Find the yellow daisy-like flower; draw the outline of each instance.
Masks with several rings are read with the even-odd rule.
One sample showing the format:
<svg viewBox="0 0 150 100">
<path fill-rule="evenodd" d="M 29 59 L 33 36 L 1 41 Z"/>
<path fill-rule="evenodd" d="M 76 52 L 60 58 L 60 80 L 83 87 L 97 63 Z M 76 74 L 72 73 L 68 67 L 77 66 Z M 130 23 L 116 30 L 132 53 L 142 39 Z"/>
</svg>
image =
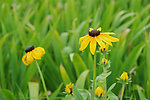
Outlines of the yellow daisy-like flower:
<svg viewBox="0 0 150 100">
<path fill-rule="evenodd" d="M 71 84 L 67 84 L 66 87 L 66 92 L 69 94 L 73 94 L 73 84 L 69 83 Z"/>
<path fill-rule="evenodd" d="M 128 76 L 126 72 L 123 72 L 121 76 L 120 75 L 120 80 L 124 80 L 124 81 L 128 80 Z"/>
<path fill-rule="evenodd" d="M 105 43 L 112 46 L 112 43 L 110 42 L 116 42 L 120 40 L 111 36 L 108 35 L 112 35 L 116 34 L 112 32 L 107 32 L 101 33 L 101 27 L 99 28 L 96 30 L 95 30 L 92 28 L 89 29 L 89 31 L 88 35 L 84 36 L 79 39 L 79 44 L 81 45 L 80 48 L 81 51 L 85 51 L 84 50 L 88 45 L 90 42 L 90 50 L 93 55 L 94 55 L 96 49 L 96 45 L 97 43 L 103 48 L 107 47 L 106 46 Z"/>
<path fill-rule="evenodd" d="M 103 91 L 102 86 L 101 88 L 100 86 L 96 88 L 95 93 L 97 96 L 102 97 L 103 97 Z"/>
<path fill-rule="evenodd" d="M 24 56 L 22 58 L 23 63 L 27 66 L 32 63 L 35 59 L 41 59 L 41 58 L 45 53 L 45 52 L 44 48 L 40 47 L 34 48 L 34 46 L 31 46 L 27 47 L 28 48 L 24 51 L 26 52 Z"/>
</svg>

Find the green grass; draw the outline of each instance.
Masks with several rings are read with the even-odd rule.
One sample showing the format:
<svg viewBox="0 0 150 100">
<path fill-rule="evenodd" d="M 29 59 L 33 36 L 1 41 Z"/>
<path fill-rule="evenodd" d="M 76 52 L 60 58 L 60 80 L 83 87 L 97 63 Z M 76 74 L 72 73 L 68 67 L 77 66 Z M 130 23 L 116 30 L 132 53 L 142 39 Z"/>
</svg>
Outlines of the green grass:
<svg viewBox="0 0 150 100">
<path fill-rule="evenodd" d="M 22 57 L 25 53 L 24 51 L 28 45 L 29 46 L 33 45 L 36 47 L 41 46 L 46 50 L 46 54 L 42 58 L 42 60 L 38 61 L 42 70 L 46 83 L 48 90 L 55 93 L 55 97 L 56 97 L 61 87 L 57 87 L 63 82 L 65 83 L 69 80 L 74 83 L 75 83 L 78 78 L 83 71 L 89 69 L 89 73 L 87 79 L 92 79 L 93 68 L 93 58 L 89 52 L 89 48 L 86 49 L 84 53 L 79 51 L 79 46 L 78 41 L 80 37 L 88 33 L 89 27 L 97 28 L 100 26 L 102 27 L 102 31 L 111 31 L 116 33 L 120 41 L 118 43 L 114 43 L 114 45 L 111 49 L 110 57 L 111 63 L 111 68 L 112 74 L 108 77 L 107 82 L 109 87 L 112 83 L 116 82 L 116 78 L 120 76 L 123 71 L 127 71 L 129 73 L 135 67 L 134 71 L 136 74 L 129 76 L 132 77 L 132 83 L 127 88 L 125 92 L 126 97 L 130 97 L 134 98 L 138 100 L 143 97 L 150 99 L 150 38 L 150 5 L 149 0 L 80 0 L 1 0 L 0 3 L 0 99 L 9 96 L 10 98 L 23 99 L 29 98 L 28 82 L 34 79 L 39 83 L 40 95 L 43 96 L 42 92 L 44 92 L 36 66 L 34 62 L 26 68 L 22 61 Z M 117 84 L 113 90 L 113 91 L 117 96 L 120 91 L 122 85 Z M 65 80 L 64 76 L 60 71 L 60 65 L 62 64 L 64 68 L 65 74 L 69 78 Z M 98 66 L 97 71 L 97 76 L 102 72 L 102 68 Z M 60 97 L 65 95 L 61 92 L 65 90 L 65 89 L 64 85 L 59 94 Z M 84 88 L 88 88 L 88 80 L 84 87 Z M 72 56 L 70 55 L 75 54 Z"/>
</svg>

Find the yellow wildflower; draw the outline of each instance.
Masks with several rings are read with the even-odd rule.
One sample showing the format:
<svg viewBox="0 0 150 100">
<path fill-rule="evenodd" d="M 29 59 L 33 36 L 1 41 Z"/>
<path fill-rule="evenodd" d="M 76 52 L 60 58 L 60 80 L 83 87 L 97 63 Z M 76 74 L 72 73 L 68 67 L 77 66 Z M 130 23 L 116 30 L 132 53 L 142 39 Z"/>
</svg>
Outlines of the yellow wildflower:
<svg viewBox="0 0 150 100">
<path fill-rule="evenodd" d="M 103 95 L 103 90 L 100 86 L 96 88 L 95 93 L 97 96 L 102 97 Z"/>
<path fill-rule="evenodd" d="M 101 33 L 101 27 L 99 28 L 96 30 L 95 30 L 92 28 L 89 29 L 89 31 L 88 35 L 84 36 L 79 39 L 79 43 L 81 46 L 80 45 L 80 50 L 83 51 L 88 45 L 90 42 L 90 50 L 93 55 L 94 55 L 94 54 L 96 50 L 96 45 L 97 43 L 103 48 L 107 47 L 105 45 L 105 43 L 111 45 L 112 47 L 112 43 L 110 42 L 115 42 L 120 40 L 118 39 L 110 36 L 108 35 L 112 35 L 116 34 L 112 32 L 107 32 Z"/>
<path fill-rule="evenodd" d="M 73 94 L 73 84 L 69 83 L 71 84 L 67 84 L 66 87 L 66 92 L 69 94 Z"/>
<path fill-rule="evenodd" d="M 32 63 L 35 59 L 41 59 L 41 58 L 45 53 L 45 52 L 44 48 L 40 47 L 34 48 L 34 46 L 31 46 L 27 47 L 28 48 L 24 51 L 26 52 L 24 56 L 22 58 L 23 63 L 27 66 Z"/>
<path fill-rule="evenodd" d="M 128 76 L 126 72 L 123 72 L 121 76 L 120 75 L 120 80 L 125 80 L 123 81 L 128 80 Z"/>
<path fill-rule="evenodd" d="M 102 58 L 101 64 L 104 65 L 102 64 L 106 64 L 107 66 L 108 61 L 106 60 L 108 59 Z"/>
</svg>

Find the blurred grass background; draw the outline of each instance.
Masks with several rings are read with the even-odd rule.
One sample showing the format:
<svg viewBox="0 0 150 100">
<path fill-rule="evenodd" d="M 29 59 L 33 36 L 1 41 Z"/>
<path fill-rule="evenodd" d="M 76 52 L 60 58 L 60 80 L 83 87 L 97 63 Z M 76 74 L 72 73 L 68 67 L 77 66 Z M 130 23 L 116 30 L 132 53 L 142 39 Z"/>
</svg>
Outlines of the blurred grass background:
<svg viewBox="0 0 150 100">
<path fill-rule="evenodd" d="M 80 37 L 88 33 L 88 30 L 90 27 L 97 28 L 101 26 L 103 32 L 110 31 L 115 32 L 120 41 L 118 43 L 114 43 L 114 45 L 111 49 L 110 57 L 111 63 L 111 68 L 112 73 L 107 80 L 108 86 L 115 82 L 116 82 L 116 78 L 120 76 L 123 71 L 129 72 L 133 82 L 128 86 L 125 93 L 127 98 L 133 97 L 138 100 L 142 98 L 150 99 L 150 30 L 150 0 L 0 0 L 0 92 L 4 95 L 12 95 L 18 99 L 24 99 L 29 96 L 28 82 L 35 80 L 40 83 L 40 91 L 43 91 L 42 85 L 40 81 L 40 78 L 36 69 L 35 63 L 33 63 L 27 67 L 22 63 L 22 57 L 25 53 L 24 51 L 28 45 L 29 46 L 33 45 L 36 47 L 40 46 L 45 48 L 46 53 L 43 57 L 39 62 L 46 82 L 47 87 L 51 92 L 55 91 L 62 82 L 66 83 L 72 81 L 70 82 L 75 82 L 79 76 L 84 70 L 89 69 L 90 71 L 88 76 L 88 80 L 92 79 L 92 71 L 93 65 L 92 56 L 89 52 L 89 48 L 86 49 L 84 53 L 79 51 L 79 46 L 78 41 Z M 117 96 L 119 93 L 122 86 L 118 83 L 113 91 Z M 97 75 L 102 72 L 102 68 L 99 66 L 97 66 Z M 88 83 L 86 83 L 84 88 L 88 88 Z M 64 86 L 61 91 L 65 91 Z M 60 63 L 62 65 L 60 68 Z M 2 94 L 0 96 L 2 99 Z"/>
</svg>

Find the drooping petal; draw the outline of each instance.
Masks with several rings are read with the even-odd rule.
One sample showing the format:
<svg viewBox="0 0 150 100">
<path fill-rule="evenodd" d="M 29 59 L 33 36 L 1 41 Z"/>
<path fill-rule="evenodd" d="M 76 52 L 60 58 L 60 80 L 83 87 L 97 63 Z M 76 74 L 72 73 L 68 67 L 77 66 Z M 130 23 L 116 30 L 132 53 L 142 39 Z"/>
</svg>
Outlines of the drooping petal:
<svg viewBox="0 0 150 100">
<path fill-rule="evenodd" d="M 44 48 L 40 47 L 38 47 L 33 50 L 32 51 L 32 55 L 34 59 L 41 59 L 41 58 L 45 53 L 45 52 Z"/>
<path fill-rule="evenodd" d="M 27 66 L 30 65 L 26 62 L 27 54 L 26 52 L 25 54 L 22 58 L 23 63 Z"/>
<path fill-rule="evenodd" d="M 79 40 L 79 44 L 81 44 L 83 40 L 87 38 L 89 35 L 88 35 L 81 37 Z"/>
<path fill-rule="evenodd" d="M 91 40 L 91 37 L 89 35 L 86 39 L 85 38 L 83 42 L 82 42 L 80 47 L 79 50 L 83 51 L 88 45 Z"/>
<path fill-rule="evenodd" d="M 32 51 L 29 52 L 25 54 L 27 54 L 26 58 L 26 62 L 28 65 L 32 63 L 34 60 L 33 56 L 32 55 Z"/>
<path fill-rule="evenodd" d="M 104 34 L 113 35 L 117 35 L 115 33 L 111 32 L 104 32 L 99 34 L 102 34 L 100 35 Z"/>
<path fill-rule="evenodd" d="M 105 48 L 105 44 L 103 42 L 99 37 L 95 37 L 95 38 L 99 45 L 103 48 Z"/>
<path fill-rule="evenodd" d="M 102 35 L 97 36 L 102 40 L 108 44 L 112 46 L 112 44 L 110 40 L 111 39 L 109 39 Z"/>
<path fill-rule="evenodd" d="M 97 43 L 94 36 L 93 38 L 92 36 L 92 39 L 90 43 L 90 50 L 93 55 L 94 55 L 96 48 L 96 43 Z"/>
<path fill-rule="evenodd" d="M 104 36 L 110 40 L 111 42 L 115 42 L 119 41 L 119 39 L 108 35 L 102 35 Z"/>
</svg>

